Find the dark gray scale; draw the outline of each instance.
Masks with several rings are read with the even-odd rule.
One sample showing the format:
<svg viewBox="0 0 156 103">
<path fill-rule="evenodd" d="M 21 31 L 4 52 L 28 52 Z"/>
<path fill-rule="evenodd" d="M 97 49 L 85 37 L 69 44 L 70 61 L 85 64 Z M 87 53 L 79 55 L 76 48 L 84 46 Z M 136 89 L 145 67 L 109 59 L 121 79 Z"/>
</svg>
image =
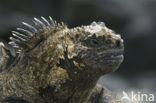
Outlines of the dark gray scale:
<svg viewBox="0 0 156 103">
<path fill-rule="evenodd" d="M 8 56 L 5 50 L 4 45 L 3 43 L 0 43 L 0 72 L 4 70 L 3 69 L 7 66 L 6 65 L 8 59 Z"/>
<path fill-rule="evenodd" d="M 13 53 L 13 49 L 12 51 L 10 50 L 9 49 L 9 48 L 5 46 L 1 41 L 0 44 L 0 72 L 4 71 L 4 69 L 5 71 L 7 67 L 9 67 L 10 62 L 12 62 L 14 60 L 15 56 Z"/>
<path fill-rule="evenodd" d="M 43 31 L 42 32 L 46 30 L 49 27 L 55 27 L 57 23 L 56 24 L 50 16 L 49 15 L 49 20 L 48 20 L 41 16 L 41 20 L 37 19 L 39 18 L 34 18 L 33 21 L 35 25 L 36 26 L 33 26 L 25 22 L 22 22 L 22 23 L 28 30 L 21 28 L 17 28 L 16 30 L 18 31 L 12 31 L 12 37 L 10 37 L 11 42 L 10 40 L 9 44 L 13 46 L 11 47 L 14 47 L 17 52 L 17 53 L 21 53 L 19 52 L 24 51 L 24 49 L 28 50 L 32 48 L 33 48 L 33 46 L 37 45 L 37 43 L 43 38 L 40 38 L 41 33 L 39 32 Z M 30 44 L 31 43 L 33 44 Z"/>
</svg>

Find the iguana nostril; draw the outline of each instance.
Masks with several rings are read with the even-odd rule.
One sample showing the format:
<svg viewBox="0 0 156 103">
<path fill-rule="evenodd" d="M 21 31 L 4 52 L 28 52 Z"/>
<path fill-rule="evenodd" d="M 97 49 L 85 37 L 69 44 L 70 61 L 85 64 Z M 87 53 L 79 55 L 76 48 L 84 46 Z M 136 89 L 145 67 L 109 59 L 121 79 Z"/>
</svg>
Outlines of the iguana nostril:
<svg viewBox="0 0 156 103">
<path fill-rule="evenodd" d="M 116 40 L 115 44 L 116 44 L 117 47 L 120 47 L 121 45 L 121 40 Z"/>
</svg>

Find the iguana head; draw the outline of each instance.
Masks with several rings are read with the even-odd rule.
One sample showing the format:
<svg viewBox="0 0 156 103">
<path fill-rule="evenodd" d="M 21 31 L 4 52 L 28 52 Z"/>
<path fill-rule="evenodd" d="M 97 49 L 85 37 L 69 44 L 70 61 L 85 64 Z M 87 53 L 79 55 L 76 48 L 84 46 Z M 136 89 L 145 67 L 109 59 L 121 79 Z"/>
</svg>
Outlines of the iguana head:
<svg viewBox="0 0 156 103">
<path fill-rule="evenodd" d="M 47 20 L 43 17 L 41 17 L 43 21 L 38 20 L 40 19 L 34 18 L 35 27 L 23 22 L 24 25 L 28 27 L 30 31 L 24 29 L 18 28 L 16 29 L 20 32 L 13 31 L 13 37 L 9 38 L 13 41 L 9 42 L 15 47 L 19 48 L 18 51 L 23 51 L 18 55 L 22 55 L 29 54 L 29 57 L 37 58 L 38 62 L 41 62 L 45 60 L 45 61 L 54 65 L 51 66 L 58 65 L 66 65 L 71 64 L 65 58 L 67 57 L 70 60 L 79 68 L 87 68 L 94 73 L 95 72 L 103 74 L 115 71 L 119 66 L 123 60 L 123 55 L 124 47 L 122 38 L 117 34 L 111 30 L 107 28 L 103 22 L 94 22 L 87 26 L 76 27 L 72 29 L 69 29 L 66 25 L 62 24 L 59 24 L 53 21 L 51 17 L 50 16 L 50 21 Z M 64 59 L 64 64 L 60 64 L 60 59 Z M 67 68 L 73 68 L 71 67 L 73 66 L 69 67 Z M 25 34 L 20 34 L 23 33 Z M 65 56 L 66 53 L 66 57 Z"/>
<path fill-rule="evenodd" d="M 73 38 L 73 45 L 69 45 L 69 51 L 75 52 L 73 53 L 69 53 L 70 58 L 75 56 L 78 59 L 75 61 L 86 66 L 93 70 L 95 72 L 101 72 L 102 74 L 115 71 L 119 66 L 123 60 L 123 53 L 124 47 L 122 38 L 111 30 L 107 28 L 103 22 L 92 22 L 91 25 L 79 27 L 75 28 L 71 30 L 71 34 L 73 34 L 71 38 Z M 74 55 L 75 54 L 77 55 Z"/>
</svg>

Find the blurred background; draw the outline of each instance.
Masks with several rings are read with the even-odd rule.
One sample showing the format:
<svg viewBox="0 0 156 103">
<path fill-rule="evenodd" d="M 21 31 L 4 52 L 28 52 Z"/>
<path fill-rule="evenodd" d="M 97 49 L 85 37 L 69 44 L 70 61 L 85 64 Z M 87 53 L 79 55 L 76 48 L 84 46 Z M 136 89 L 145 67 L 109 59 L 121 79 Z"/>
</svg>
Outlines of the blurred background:
<svg viewBox="0 0 156 103">
<path fill-rule="evenodd" d="M 99 82 L 103 84 L 108 88 L 114 90 L 118 89 L 133 88 L 144 89 L 148 89 L 152 91 L 156 91 L 156 31 L 156 0 L 0 0 L 0 40 L 5 42 L 9 42 L 9 36 L 11 36 L 11 31 L 18 27 L 22 27 L 21 22 L 24 21 L 30 23 L 33 17 L 38 17 L 43 16 L 47 19 L 49 15 L 53 17 L 53 19 L 59 22 L 63 21 L 71 28 L 77 26 L 83 25 L 87 25 L 94 21 L 101 21 L 105 22 L 106 26 L 112 29 L 117 33 L 121 34 L 124 40 L 125 46 L 125 59 L 118 70 L 114 73 L 105 76 L 101 78 Z"/>
</svg>

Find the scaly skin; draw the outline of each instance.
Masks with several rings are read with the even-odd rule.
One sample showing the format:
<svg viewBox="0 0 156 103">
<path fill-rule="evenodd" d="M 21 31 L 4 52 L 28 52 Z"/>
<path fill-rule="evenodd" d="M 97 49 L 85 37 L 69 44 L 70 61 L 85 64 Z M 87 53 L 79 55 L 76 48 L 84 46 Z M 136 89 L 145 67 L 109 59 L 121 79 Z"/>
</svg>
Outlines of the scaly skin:
<svg viewBox="0 0 156 103">
<path fill-rule="evenodd" d="M 12 42 L 10 43 L 15 49 L 18 53 L 16 58 L 8 68 L 0 73 L 0 101 L 3 103 L 92 103 L 88 101 L 92 94 L 96 94 L 93 91 L 96 86 L 96 83 L 101 76 L 108 73 L 114 72 L 119 66 L 123 60 L 123 41 L 120 36 L 116 34 L 109 29 L 101 22 L 93 22 L 91 25 L 78 27 L 71 29 L 69 29 L 66 25 L 62 24 L 54 23 L 50 17 L 51 23 L 45 20 L 42 16 L 43 22 L 38 20 L 39 19 L 34 18 L 35 23 L 38 25 L 37 29 L 32 28 L 27 23 L 22 23 L 27 26 L 31 29 L 31 34 L 28 36 L 28 31 L 26 35 L 27 37 L 21 36 L 24 39 L 18 38 L 19 36 L 17 32 L 13 32 L 13 35 L 18 39 L 11 38 Z M 21 32 L 25 32 L 20 29 L 17 29 Z"/>
<path fill-rule="evenodd" d="M 8 51 L 4 44 L 1 42 L 0 43 L 0 72 L 2 72 L 6 67 L 9 60 L 9 55 L 7 53 Z"/>
</svg>

